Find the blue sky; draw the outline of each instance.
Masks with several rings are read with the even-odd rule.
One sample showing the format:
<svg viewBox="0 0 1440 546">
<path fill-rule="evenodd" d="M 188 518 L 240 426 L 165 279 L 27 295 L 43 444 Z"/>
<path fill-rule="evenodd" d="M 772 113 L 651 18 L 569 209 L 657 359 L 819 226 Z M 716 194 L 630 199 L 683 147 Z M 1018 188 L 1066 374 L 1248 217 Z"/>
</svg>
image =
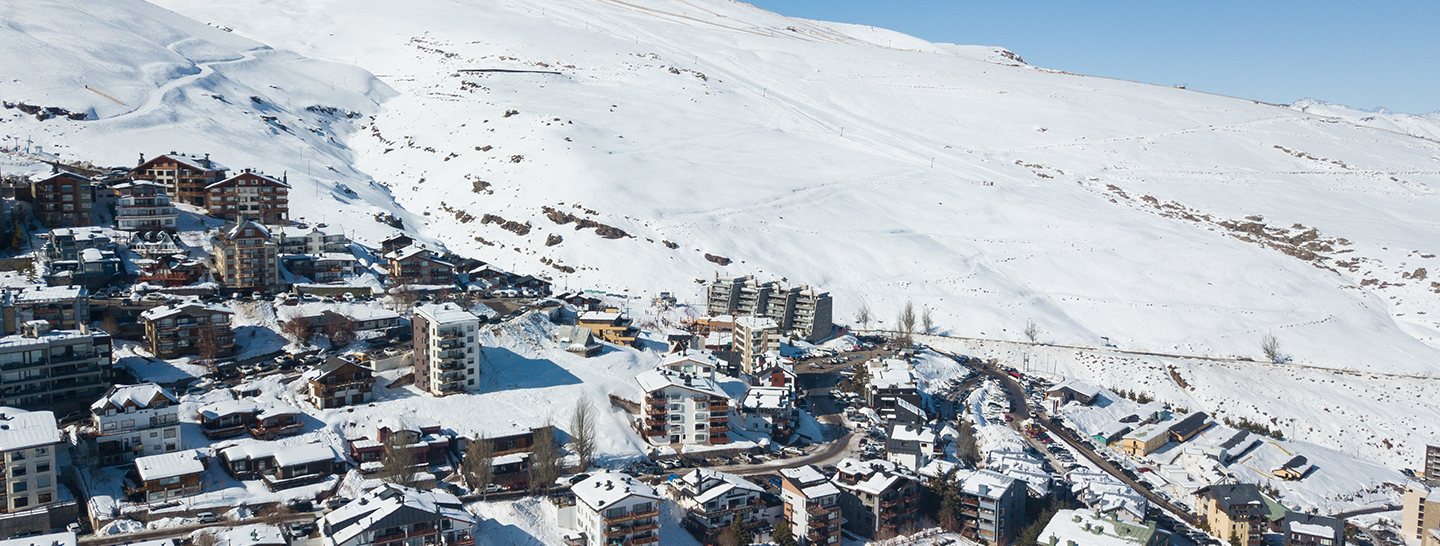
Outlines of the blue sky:
<svg viewBox="0 0 1440 546">
<path fill-rule="evenodd" d="M 747 0 L 758 7 L 790 16 L 884 27 L 935 42 L 999 46 L 1010 49 L 1035 66 L 1167 85 L 1188 84 L 1189 88 L 1275 103 L 1287 103 L 1307 97 L 1363 109 L 1382 107 L 1401 112 L 1424 113 L 1440 111 L 1440 2 L 1403 0 L 1372 2 L 1313 1 L 1130 2 L 901 0 Z"/>
</svg>

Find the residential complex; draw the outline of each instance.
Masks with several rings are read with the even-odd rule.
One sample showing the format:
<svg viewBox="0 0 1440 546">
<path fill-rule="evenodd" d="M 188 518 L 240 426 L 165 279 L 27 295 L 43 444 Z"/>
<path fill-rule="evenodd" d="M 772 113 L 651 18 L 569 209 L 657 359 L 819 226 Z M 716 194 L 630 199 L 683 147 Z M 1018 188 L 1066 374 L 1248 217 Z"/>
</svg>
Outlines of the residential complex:
<svg viewBox="0 0 1440 546">
<path fill-rule="evenodd" d="M 631 319 L 617 309 L 609 308 L 601 311 L 588 311 L 580 313 L 576 320 L 576 325 L 590 329 L 594 337 L 606 342 L 618 345 L 631 346 L 637 346 L 639 329 L 633 326 Z"/>
<path fill-rule="evenodd" d="M 93 418 L 94 440 L 100 465 L 109 466 L 132 462 L 138 457 L 178 451 L 181 446 L 178 397 L 158 385 L 148 384 L 114 386 L 90 407 Z"/>
<path fill-rule="evenodd" d="M 93 181 L 87 177 L 67 172 L 60 172 L 48 178 L 31 183 L 31 195 L 34 201 L 34 215 L 46 228 L 78 227 L 93 225 Z"/>
<path fill-rule="evenodd" d="M 1210 532 L 1223 541 L 1241 546 L 1264 545 L 1262 534 L 1265 516 L 1269 514 L 1269 510 L 1258 488 L 1253 484 L 1215 484 L 1200 489 L 1195 493 L 1200 503 L 1200 511 L 1208 524 Z"/>
<path fill-rule="evenodd" d="M 78 286 L 52 286 L 36 285 L 17 289 L 13 288 L 5 290 L 0 298 L 6 333 L 18 333 L 22 325 L 34 320 L 42 320 L 48 322 L 53 329 L 73 330 L 91 321 L 88 290 Z"/>
<path fill-rule="evenodd" d="M 839 463 L 832 481 L 841 490 L 840 503 L 846 529 L 864 538 L 881 539 L 896 536 L 905 527 L 917 524 L 922 511 L 920 507 L 921 487 L 917 480 L 901 471 L 895 464 L 881 460 L 863 461 L 847 457 Z"/>
<path fill-rule="evenodd" d="M 316 255 L 334 253 L 350 253 L 350 241 L 340 226 L 333 226 L 321 224 L 307 230 L 286 226 L 278 226 L 274 228 L 276 239 L 280 252 L 286 254 L 305 254 Z"/>
<path fill-rule="evenodd" d="M 453 495 L 439 490 L 426 491 L 392 484 L 384 484 L 337 509 L 328 513 L 318 521 L 319 533 L 323 546 L 468 546 L 475 543 L 471 530 L 477 519 L 467 511 L 461 501 Z"/>
<path fill-rule="evenodd" d="M 438 258 L 429 250 L 413 246 L 407 246 L 387 256 L 387 267 L 393 283 L 409 285 L 446 285 L 455 283 L 455 269 L 453 265 Z"/>
<path fill-rule="evenodd" d="M 1343 546 L 1346 542 L 1344 530 L 1345 522 L 1339 519 L 1317 515 L 1298 512 L 1288 512 L 1284 517 L 1281 524 L 1284 546 Z"/>
<path fill-rule="evenodd" d="M 78 330 L 51 330 L 48 323 L 36 320 L 23 325 L 24 334 L 0 337 L 0 367 L 4 368 L 0 376 L 0 405 L 25 408 L 38 408 L 71 401 L 92 399 L 104 393 L 108 385 L 105 380 L 111 366 L 112 339 L 110 335 L 102 331 L 91 332 L 85 324 Z"/>
<path fill-rule="evenodd" d="M 413 333 L 413 359 L 415 383 L 421 389 L 438 396 L 476 390 L 480 373 L 478 332 L 479 318 L 453 303 L 417 305 L 412 321 Z"/>
<path fill-rule="evenodd" d="M 739 476 L 703 468 L 694 470 L 668 482 L 668 494 L 682 508 L 686 510 L 685 527 L 705 544 L 719 543 L 721 535 L 729 529 L 737 516 L 752 535 L 766 523 L 760 498 L 764 491 L 761 487 Z"/>
<path fill-rule="evenodd" d="M 741 370 L 744 374 L 753 376 L 758 372 L 757 368 L 763 364 L 765 355 L 779 351 L 780 347 L 779 327 L 775 320 L 769 318 L 749 316 L 743 316 L 735 319 L 733 329 L 734 334 L 733 341 L 734 350 L 739 353 Z"/>
<path fill-rule="evenodd" d="M 147 162 L 141 154 L 138 165 L 129 172 L 132 179 L 139 180 L 149 180 L 161 184 L 168 189 L 170 195 L 174 196 L 182 203 L 203 208 L 206 204 L 206 186 L 224 179 L 229 169 L 210 160 L 208 153 L 203 157 L 192 157 L 172 152 L 155 157 Z"/>
<path fill-rule="evenodd" d="M 647 440 L 655 444 L 715 445 L 729 443 L 729 397 L 711 377 L 678 372 L 665 368 L 657 368 L 640 373 L 637 378 L 643 393 L 643 431 Z"/>
<path fill-rule="evenodd" d="M 117 185 L 113 187 L 118 196 L 115 218 L 116 229 L 126 231 L 156 231 L 175 232 L 178 215 L 163 184 L 141 180 Z"/>
<path fill-rule="evenodd" d="M 1409 482 L 1403 494 L 1401 534 L 1405 539 L 1426 542 L 1431 541 L 1430 536 L 1440 530 L 1440 488 L 1433 489 L 1423 484 L 1416 482 Z"/>
<path fill-rule="evenodd" d="M 303 376 L 307 383 L 306 395 L 311 404 L 320 409 L 325 409 L 369 403 L 373 398 L 374 374 L 373 369 L 339 357 L 331 357 Z"/>
<path fill-rule="evenodd" d="M 573 485 L 571 490 L 576 500 L 571 510 L 560 509 L 560 528 L 573 530 L 581 536 L 584 544 L 597 546 L 608 545 L 644 546 L 659 543 L 660 507 L 664 501 L 651 486 L 628 475 L 610 471 L 600 471 Z"/>
<path fill-rule="evenodd" d="M 780 496 L 784 504 L 783 511 L 784 517 L 789 524 L 798 544 L 805 546 L 816 545 L 839 544 L 842 520 L 840 502 L 841 490 L 812 465 L 795 468 L 781 469 Z"/>
<path fill-rule="evenodd" d="M 818 341 L 831 335 L 833 330 L 832 315 L 832 299 L 830 295 L 807 286 L 782 288 L 778 282 L 759 283 L 753 276 L 730 277 L 724 278 L 717 275 L 707 288 L 707 310 L 711 316 L 725 315 L 765 317 L 773 319 L 781 333 L 794 335 L 811 342 Z"/>
<path fill-rule="evenodd" d="M 0 512 L 10 512 L 40 508 L 57 501 L 57 486 L 60 474 L 56 464 L 56 451 L 62 448 L 60 433 L 53 413 L 48 411 L 26 411 L 10 407 L 0 407 L 0 420 L 5 424 L 0 429 L 0 454 L 6 467 L 0 474 L 4 477 L 4 489 L 0 493 Z"/>
<path fill-rule="evenodd" d="M 201 480 L 206 468 L 204 460 L 196 450 L 187 450 L 141 457 L 134 460 L 140 484 L 133 492 L 149 503 L 161 503 L 177 498 L 195 495 L 201 492 Z"/>
<path fill-rule="evenodd" d="M 264 224 L 275 225 L 289 223 L 288 193 L 290 188 L 287 180 L 271 177 L 248 169 L 232 177 L 205 186 L 205 205 L 210 216 L 233 222 L 247 220 Z"/>
<path fill-rule="evenodd" d="M 273 241 L 267 228 L 249 220 L 242 220 L 237 223 L 227 224 L 210 240 L 214 266 L 213 271 L 217 280 L 229 289 L 267 292 L 277 288 L 280 282 L 277 244 Z"/>
<path fill-rule="evenodd" d="M 153 355 L 163 358 L 171 358 L 184 355 L 198 355 L 208 358 L 221 358 L 231 356 L 234 351 L 235 340 L 230 325 L 230 318 L 233 312 L 219 305 L 192 302 L 151 308 L 141 313 L 139 317 L 144 326 L 146 347 Z"/>
<path fill-rule="evenodd" d="M 960 478 L 958 484 L 961 532 L 964 536 L 993 545 L 1007 544 L 1015 537 L 1023 525 L 1026 499 L 1026 485 L 1021 481 L 991 470 L 978 470 Z"/>
</svg>

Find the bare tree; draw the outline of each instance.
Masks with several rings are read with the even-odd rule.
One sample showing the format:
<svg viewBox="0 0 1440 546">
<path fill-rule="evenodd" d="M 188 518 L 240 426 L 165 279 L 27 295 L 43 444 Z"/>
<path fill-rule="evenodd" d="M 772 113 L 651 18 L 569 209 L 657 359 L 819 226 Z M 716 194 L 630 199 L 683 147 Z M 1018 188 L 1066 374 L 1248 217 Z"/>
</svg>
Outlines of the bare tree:
<svg viewBox="0 0 1440 546">
<path fill-rule="evenodd" d="M 419 298 L 419 293 L 407 287 L 398 287 L 391 290 L 391 300 L 394 310 L 398 312 L 408 311 Z"/>
<path fill-rule="evenodd" d="M 862 300 L 857 311 L 857 321 L 860 325 L 862 330 L 868 330 L 869 324 L 872 320 L 871 313 L 868 303 Z"/>
<path fill-rule="evenodd" d="M 1281 346 L 1276 336 L 1272 332 L 1268 332 L 1262 335 L 1261 342 L 1261 349 L 1266 359 L 1274 363 L 1283 363 L 1289 361 L 1289 356 L 1281 352 Z"/>
<path fill-rule="evenodd" d="M 214 533 L 206 531 L 200 531 L 195 534 L 192 543 L 195 546 L 215 546 L 217 539 Z"/>
<path fill-rule="evenodd" d="M 355 322 L 348 317 L 340 316 L 332 316 L 325 322 L 325 334 L 330 340 L 333 346 L 342 347 L 355 341 L 357 337 L 357 328 Z"/>
<path fill-rule="evenodd" d="M 488 495 L 487 489 L 494 479 L 493 463 L 494 457 L 494 446 L 491 440 L 482 435 L 471 441 L 462 463 L 463 476 L 468 487 L 473 491 L 481 491 L 483 501 Z"/>
<path fill-rule="evenodd" d="M 290 337 L 299 345 L 308 345 L 310 340 L 314 334 L 314 328 L 307 318 L 300 316 L 300 313 L 292 311 L 282 326 L 282 332 Z"/>
<path fill-rule="evenodd" d="M 411 444 L 410 439 L 405 431 L 396 431 L 390 433 L 384 442 L 380 460 L 381 466 L 379 478 L 386 482 L 404 486 L 411 486 L 416 482 L 417 474 L 415 467 L 416 450 Z"/>
<path fill-rule="evenodd" d="M 904 307 L 897 318 L 897 340 L 902 347 L 907 349 L 911 347 L 913 343 L 913 335 L 915 331 L 916 317 L 912 302 L 907 301 Z"/>
<path fill-rule="evenodd" d="M 195 344 L 199 358 L 202 364 L 206 366 L 212 366 L 219 355 L 221 346 L 217 338 L 217 334 L 216 330 L 213 326 L 209 326 L 200 331 L 200 335 Z"/>
<path fill-rule="evenodd" d="M 118 337 L 120 333 L 120 327 L 116 318 L 108 312 L 101 322 L 101 329 L 108 333 L 113 337 Z"/>
<path fill-rule="evenodd" d="M 930 334 L 934 332 L 934 323 L 932 315 L 932 310 L 927 306 L 923 308 L 921 317 L 922 331 L 927 334 Z"/>
<path fill-rule="evenodd" d="M 547 418 L 546 422 L 535 431 L 530 461 L 529 477 L 530 481 L 529 486 L 532 492 L 539 494 L 546 493 L 561 473 L 561 453 L 554 436 L 554 429 L 552 421 Z"/>
<path fill-rule="evenodd" d="M 1022 332 L 1028 338 L 1031 343 L 1036 343 L 1040 332 L 1039 331 L 1037 326 L 1033 319 L 1027 319 L 1026 329 Z"/>
<path fill-rule="evenodd" d="M 579 465 L 582 472 L 588 469 L 593 461 L 593 457 L 596 449 L 595 426 L 595 408 L 588 398 L 582 396 L 577 401 L 571 425 L 572 450 L 579 456 Z"/>
</svg>

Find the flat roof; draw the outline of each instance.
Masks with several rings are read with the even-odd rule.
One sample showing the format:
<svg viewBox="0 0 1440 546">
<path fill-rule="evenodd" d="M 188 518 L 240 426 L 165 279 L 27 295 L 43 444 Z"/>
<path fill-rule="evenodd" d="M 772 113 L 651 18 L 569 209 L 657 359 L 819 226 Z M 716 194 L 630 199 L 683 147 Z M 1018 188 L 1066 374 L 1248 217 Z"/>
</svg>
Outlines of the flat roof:
<svg viewBox="0 0 1440 546">
<path fill-rule="evenodd" d="M 11 407 L 0 407 L 0 451 L 6 452 L 35 447 L 60 443 L 60 435 L 53 412 L 47 411 L 28 411 Z"/>
<path fill-rule="evenodd" d="M 136 468 L 142 481 L 148 481 L 160 479 L 201 473 L 205 471 L 205 465 L 197 450 L 186 450 L 177 452 L 141 457 L 135 459 Z"/>
</svg>

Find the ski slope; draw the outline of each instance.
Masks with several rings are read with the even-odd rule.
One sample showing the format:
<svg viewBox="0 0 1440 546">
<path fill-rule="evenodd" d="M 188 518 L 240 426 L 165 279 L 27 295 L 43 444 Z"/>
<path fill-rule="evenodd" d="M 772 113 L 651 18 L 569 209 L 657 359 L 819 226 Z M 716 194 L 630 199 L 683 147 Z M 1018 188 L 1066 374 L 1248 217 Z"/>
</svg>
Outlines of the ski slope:
<svg viewBox="0 0 1440 546">
<path fill-rule="evenodd" d="M 1296 365 L 1431 377 L 1440 372 L 1440 272 L 1440 146 L 1423 132 L 1342 115 L 1033 67 L 1001 48 L 936 44 L 880 29 L 788 18 L 728 0 L 510 0 L 499 2 L 340 0 L 156 0 L 192 22 L 135 1 L 114 4 L 171 31 L 139 32 L 124 24 L 101 28 L 66 54 L 102 56 L 127 69 L 86 71 L 34 62 L 4 79 L 2 97 L 96 111 L 94 121 L 45 120 L 0 110 L 0 129 L 100 163 L 131 164 L 137 151 L 207 152 L 229 166 L 290 172 L 294 217 L 343 222 L 357 238 L 373 243 L 393 231 L 373 215 L 394 212 L 415 235 L 515 270 L 546 273 L 560 283 L 635 294 L 667 290 L 699 303 L 700 281 L 718 272 L 814 284 L 835 294 L 837 322 L 850 322 L 863 301 L 887 324 L 907 299 L 928 305 L 943 332 L 1018 341 L 1028 319 L 1037 322 L 1043 342 L 1208 356 L 1260 358 L 1259 337 L 1273 332 Z M 8 14 L 32 26 L 63 17 L 90 17 L 73 2 L 56 1 Z M 1410 445 L 1366 446 L 1362 453 L 1396 466 L 1416 460 Z M 1133 388 L 1123 371 L 1076 365 L 1074 372 L 1112 388 Z M 137 115 L 79 87 L 78 73 L 127 104 L 157 104 Z M 1291 405 L 1252 396 L 1257 413 L 1304 420 Z M 28 32 L 0 35 L 6 48 L 61 39 Z M 1291 437 L 1336 448 L 1341 440 L 1297 426 Z M 1308 393 L 1299 379 L 1277 375 L 1268 389 Z M 1353 410 L 1408 414 L 1371 396 Z M 563 213 L 614 229 L 579 229 Z M 332 106 L 355 117 L 318 114 L 311 105 Z M 171 48 L 183 34 L 209 46 Z M 127 90 L 128 74 L 159 74 Z M 1380 387 L 1336 376 L 1363 394 Z"/>
</svg>

